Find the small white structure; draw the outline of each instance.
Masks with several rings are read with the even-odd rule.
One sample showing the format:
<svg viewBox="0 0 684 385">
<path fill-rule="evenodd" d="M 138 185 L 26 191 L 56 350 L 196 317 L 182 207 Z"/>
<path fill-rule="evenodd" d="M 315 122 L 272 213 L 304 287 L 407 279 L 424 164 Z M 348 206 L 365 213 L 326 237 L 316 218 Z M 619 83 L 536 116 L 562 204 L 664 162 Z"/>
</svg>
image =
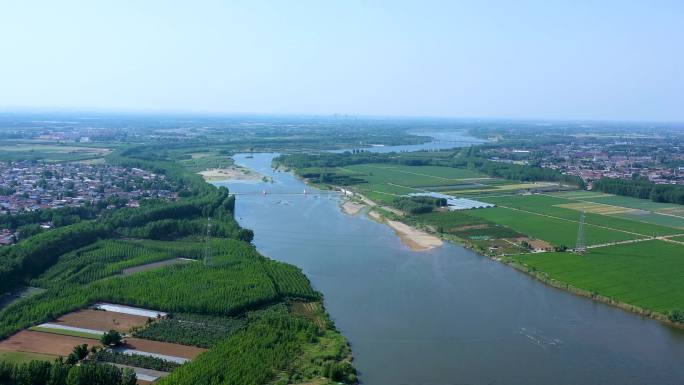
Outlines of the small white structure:
<svg viewBox="0 0 684 385">
<path fill-rule="evenodd" d="M 412 196 L 424 196 L 428 197 L 445 199 L 447 203 L 447 208 L 452 211 L 459 210 L 464 210 L 480 208 L 486 208 L 495 207 L 495 205 L 490 203 L 482 202 L 470 199 L 462 198 L 457 198 L 449 195 L 432 192 L 425 192 L 423 193 L 412 193 L 407 195 Z"/>
<path fill-rule="evenodd" d="M 122 305 L 118 305 L 106 303 L 98 303 L 93 306 L 95 309 L 102 310 L 119 313 L 141 316 L 150 318 L 165 317 L 167 316 L 167 313 L 161 312 L 145 309 L 127 306 Z"/>
</svg>

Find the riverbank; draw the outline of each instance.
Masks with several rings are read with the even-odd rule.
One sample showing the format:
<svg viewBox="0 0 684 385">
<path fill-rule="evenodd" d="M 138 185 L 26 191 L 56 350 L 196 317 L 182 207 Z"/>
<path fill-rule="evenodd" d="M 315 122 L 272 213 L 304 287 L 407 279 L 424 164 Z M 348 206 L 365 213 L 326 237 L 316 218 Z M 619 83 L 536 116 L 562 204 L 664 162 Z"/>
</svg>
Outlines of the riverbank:
<svg viewBox="0 0 684 385">
<path fill-rule="evenodd" d="M 395 209 L 378 205 L 363 195 L 355 193 L 354 197 L 360 201 L 350 200 L 344 200 L 340 206 L 343 213 L 350 215 L 356 215 L 365 207 L 369 207 L 368 215 L 371 219 L 384 224 L 392 228 L 402 241 L 406 245 L 413 251 L 423 251 L 430 250 L 443 245 L 442 239 L 436 236 L 420 230 L 405 223 L 387 218 L 379 212 L 371 209 L 378 208 L 389 211 L 396 216 L 402 216 L 403 213 Z"/>
<path fill-rule="evenodd" d="M 363 202 L 362 206 L 367 205 L 370 209 L 368 216 L 379 222 L 384 223 L 393 228 L 402 241 L 415 251 L 422 251 L 441 246 L 445 241 L 464 247 L 480 255 L 512 267 L 517 270 L 524 273 L 549 286 L 559 289 L 632 313 L 647 317 L 677 328 L 684 329 L 684 324 L 674 322 L 669 319 L 668 315 L 640 307 L 576 287 L 568 283 L 552 279 L 545 273 L 516 262 L 513 258 L 487 255 L 470 243 L 461 239 L 453 239 L 437 233 L 432 229 L 420 230 L 406 223 L 402 222 L 403 214 L 397 216 L 396 209 L 391 209 L 392 220 L 372 208 L 387 209 L 359 193 L 355 193 L 355 197 Z"/>
<path fill-rule="evenodd" d="M 355 215 L 359 213 L 365 206 L 362 204 L 360 204 L 350 200 L 346 200 L 348 201 L 344 201 L 341 205 L 342 211 L 346 214 L 351 215 Z"/>
<path fill-rule="evenodd" d="M 363 384 L 442 383 L 457 379 L 462 383 L 505 382 L 539 385 L 558 382 L 557 373 L 564 372 L 563 384 L 598 384 L 613 383 L 636 385 L 659 379 L 661 383 L 676 383 L 684 374 L 676 359 L 684 353 L 684 334 L 649 319 L 550 287 L 511 268 L 446 241 L 460 242 L 445 232 L 443 246 L 422 253 L 413 251 L 399 242 L 395 233 L 367 218 L 358 218 L 373 210 L 392 220 L 404 221 L 426 232 L 439 233 L 439 227 L 430 228 L 408 216 L 400 217 L 380 207 L 364 208 L 354 216 L 345 214 L 340 206 L 343 200 L 362 201 L 350 194 L 331 194 L 331 186 L 305 185 L 300 177 L 289 173 L 273 173 L 274 183 L 226 184 L 237 197 L 236 216 L 240 224 L 255 231 L 254 244 L 260 252 L 300 267 L 311 280 L 312 286 L 325 295 L 325 304 L 334 323 L 350 342 L 354 353 L 354 362 Z M 236 163 L 270 176 L 273 154 L 260 154 L 251 159 L 239 154 Z M 545 371 L 529 371 L 519 365 L 520 357 L 543 366 Z M 291 194 L 287 205 L 279 194 Z M 265 188 L 270 194 L 260 194 Z"/>
</svg>

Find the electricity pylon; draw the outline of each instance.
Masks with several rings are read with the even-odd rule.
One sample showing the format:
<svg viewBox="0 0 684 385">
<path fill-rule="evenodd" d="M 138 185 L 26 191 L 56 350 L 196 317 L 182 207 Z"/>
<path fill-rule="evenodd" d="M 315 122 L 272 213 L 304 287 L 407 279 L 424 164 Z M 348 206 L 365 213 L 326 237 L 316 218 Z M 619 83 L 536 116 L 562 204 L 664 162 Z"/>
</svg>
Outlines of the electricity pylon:
<svg viewBox="0 0 684 385">
<path fill-rule="evenodd" d="M 579 226 L 578 227 L 577 238 L 575 248 L 575 252 L 582 253 L 586 252 L 586 248 L 584 228 L 585 216 L 585 212 L 583 209 L 580 214 Z"/>
<path fill-rule="evenodd" d="M 204 262 L 205 266 L 210 266 L 212 265 L 211 256 L 212 252 L 211 247 L 211 219 L 209 216 L 207 220 L 206 236 L 206 240 L 204 254 Z"/>
</svg>

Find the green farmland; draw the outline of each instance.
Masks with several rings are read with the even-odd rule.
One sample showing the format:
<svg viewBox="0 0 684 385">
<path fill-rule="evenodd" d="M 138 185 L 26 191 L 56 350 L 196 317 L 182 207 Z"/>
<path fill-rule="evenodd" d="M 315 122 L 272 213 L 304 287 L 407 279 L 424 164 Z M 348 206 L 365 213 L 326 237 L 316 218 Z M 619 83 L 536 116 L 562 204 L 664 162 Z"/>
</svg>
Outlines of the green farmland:
<svg viewBox="0 0 684 385">
<path fill-rule="evenodd" d="M 682 230 L 671 227 L 644 222 L 629 218 L 623 218 L 597 210 L 592 213 L 593 207 L 582 202 L 578 202 L 546 195 L 513 195 L 504 197 L 481 198 L 484 201 L 493 203 L 499 206 L 517 210 L 518 213 L 532 213 L 547 219 L 558 218 L 575 222 L 575 230 L 579 219 L 581 210 L 585 210 L 585 223 L 589 225 L 587 230 L 603 228 L 637 237 L 647 237 L 680 234 Z M 617 239 L 610 237 L 605 241 L 612 241 Z"/>
<path fill-rule="evenodd" d="M 548 274 L 551 278 L 568 283 L 576 287 L 624 302 L 663 313 L 684 308 L 684 270 L 683 247 L 676 244 L 654 240 L 594 249 L 590 249 L 585 255 L 570 253 L 542 253 L 521 255 L 513 258 L 518 262 Z"/>
<path fill-rule="evenodd" d="M 564 245 L 570 247 L 574 246 L 577 237 L 578 219 L 572 220 L 556 219 L 533 213 L 529 213 L 501 207 L 480 210 L 473 210 L 469 214 L 510 228 L 531 237 L 543 240 L 557 246 Z M 589 245 L 620 241 L 641 238 L 637 235 L 586 225 L 586 240 Z"/>
<path fill-rule="evenodd" d="M 337 168 L 319 168 L 316 172 L 340 175 L 355 189 L 374 201 L 390 205 L 397 196 L 423 191 L 431 191 L 493 203 L 498 207 L 453 212 L 441 211 L 405 216 L 403 220 L 411 224 L 423 227 L 489 255 L 505 256 L 553 279 L 596 294 L 663 314 L 684 308 L 684 290 L 681 286 L 684 276 L 684 207 L 638 199 L 580 190 L 532 194 L 523 194 L 519 192 L 555 187 L 552 183 L 525 183 L 492 178 L 469 170 L 446 167 L 381 164 L 361 164 Z M 585 254 L 552 251 L 552 246 L 559 250 L 575 247 L 582 212 L 584 212 L 584 230 L 585 242 L 589 249 Z M 548 252 L 530 253 L 528 247 Z"/>
</svg>

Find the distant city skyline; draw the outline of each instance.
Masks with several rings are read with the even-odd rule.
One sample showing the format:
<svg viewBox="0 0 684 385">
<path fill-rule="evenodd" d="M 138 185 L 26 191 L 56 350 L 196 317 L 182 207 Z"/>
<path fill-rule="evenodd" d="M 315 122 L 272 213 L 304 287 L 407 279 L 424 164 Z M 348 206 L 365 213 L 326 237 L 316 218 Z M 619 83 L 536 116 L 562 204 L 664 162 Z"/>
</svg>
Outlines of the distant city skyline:
<svg viewBox="0 0 684 385">
<path fill-rule="evenodd" d="M 59 2 L 32 0 L 0 4 L 0 35 L 3 42 L 3 59 L 0 63 L 0 112 L 29 110 L 154 113 L 312 115 L 325 116 L 337 113 L 355 116 L 496 119 L 583 120 L 684 122 L 684 53 L 679 46 L 684 39 L 684 2 L 663 0 L 650 2 L 608 0 L 595 4 L 591 2 L 535 1 L 386 1 L 366 2 L 198 1 L 94 2 L 70 0 Z"/>
</svg>

